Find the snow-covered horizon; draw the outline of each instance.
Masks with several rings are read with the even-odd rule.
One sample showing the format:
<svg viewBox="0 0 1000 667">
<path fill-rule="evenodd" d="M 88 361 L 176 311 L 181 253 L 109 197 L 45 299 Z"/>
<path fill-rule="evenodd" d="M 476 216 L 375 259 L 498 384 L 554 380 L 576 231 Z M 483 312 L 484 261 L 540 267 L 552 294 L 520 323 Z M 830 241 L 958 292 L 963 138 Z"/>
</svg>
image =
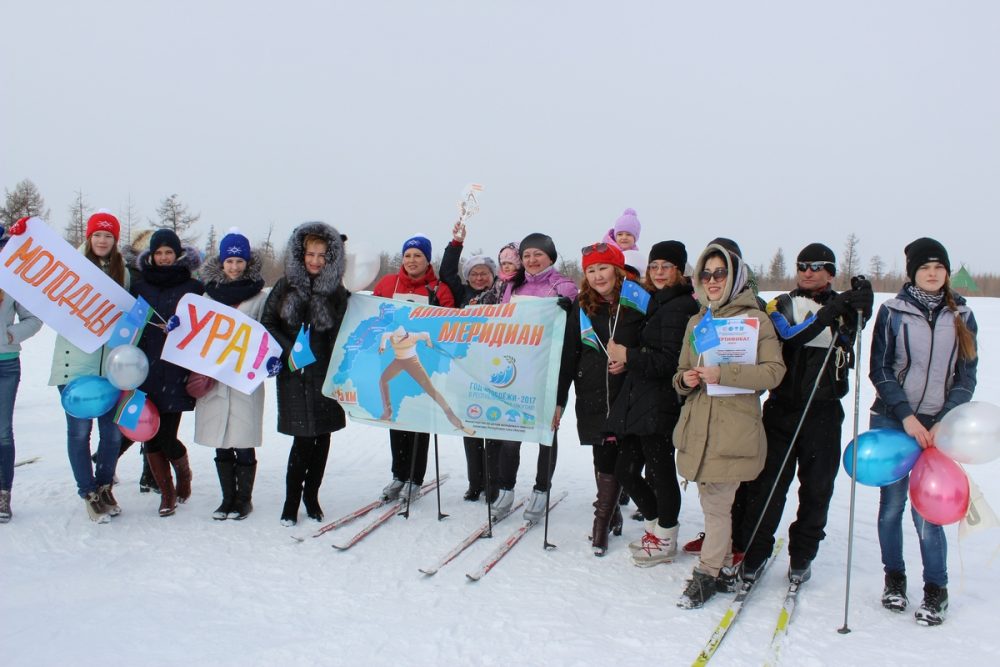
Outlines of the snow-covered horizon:
<svg viewBox="0 0 1000 667">
<path fill-rule="evenodd" d="M 192 444 L 193 416 L 183 418 L 179 437 L 188 445 L 194 476 L 193 497 L 170 518 L 157 517 L 159 495 L 138 493 L 140 462 L 137 446 L 120 459 L 116 494 L 124 512 L 108 525 L 92 524 L 78 496 L 66 456 L 65 422 L 55 387 L 46 387 L 55 335 L 48 327 L 25 343 L 15 417 L 17 460 L 40 459 L 15 470 L 12 523 L 0 526 L 0 659 L 4 665 L 373 665 L 563 665 L 626 664 L 689 665 L 723 614 L 730 596 L 716 596 L 701 610 L 686 611 L 674 605 L 696 560 L 682 555 L 672 564 L 643 569 L 631 565 L 626 544 L 641 535 L 642 524 L 627 519 L 622 538 L 612 537 L 607 557 L 594 558 L 588 540 L 594 495 L 591 453 L 578 445 L 572 409 L 564 418 L 553 492 L 569 490 L 569 497 L 552 512 L 549 539 L 558 549 L 543 551 L 541 528 L 535 529 L 483 580 L 474 584 L 464 577 L 517 523 L 510 519 L 431 578 L 418 573 L 485 520 L 485 505 L 462 502 L 467 476 L 460 437 L 440 436 L 441 472 L 451 475 L 440 491 L 446 519 L 438 522 L 433 493 L 416 503 L 408 520 L 397 517 L 346 553 L 329 546 L 353 533 L 359 522 L 316 539 L 308 537 L 318 526 L 301 515 L 298 527 L 279 526 L 289 437 L 275 433 L 274 383 L 268 385 L 264 446 L 260 448 L 253 514 L 243 522 L 212 520 L 219 496 L 212 449 Z M 896 615 L 881 608 L 882 571 L 875 527 L 878 490 L 858 485 L 848 635 L 836 632 L 844 623 L 850 479 L 840 471 L 829 523 L 810 581 L 803 589 L 782 657 L 785 665 L 855 665 L 864 663 L 990 665 L 1000 647 L 992 610 L 1000 590 L 996 561 L 1000 531 L 983 531 L 958 543 L 956 526 L 948 526 L 950 611 L 946 622 L 936 629 L 916 626 L 911 612 L 921 601 L 920 558 L 912 522 L 903 520 L 911 611 Z M 328 521 L 374 499 L 390 476 L 386 431 L 354 423 L 335 434 L 320 498 Z M 763 662 L 786 584 L 787 552 L 781 553 L 713 659 L 716 665 L 754 665 Z M 975 400 L 1000 404 L 1000 363 L 993 342 L 1000 339 L 1000 299 L 971 298 L 978 322 L 981 359 Z M 995 508 L 1000 508 L 1000 462 L 965 467 Z M 701 510 L 693 486 L 683 493 L 680 536 L 686 542 L 701 530 Z M 525 444 L 517 496 L 530 492 L 536 445 Z M 873 389 L 863 373 L 860 429 L 866 430 Z M 854 399 L 845 396 L 844 444 L 851 438 Z M 794 484 L 779 533 L 783 534 L 796 506 Z M 867 369 L 870 329 L 864 332 L 862 368 Z M 434 475 L 433 449 L 427 479 Z"/>
</svg>

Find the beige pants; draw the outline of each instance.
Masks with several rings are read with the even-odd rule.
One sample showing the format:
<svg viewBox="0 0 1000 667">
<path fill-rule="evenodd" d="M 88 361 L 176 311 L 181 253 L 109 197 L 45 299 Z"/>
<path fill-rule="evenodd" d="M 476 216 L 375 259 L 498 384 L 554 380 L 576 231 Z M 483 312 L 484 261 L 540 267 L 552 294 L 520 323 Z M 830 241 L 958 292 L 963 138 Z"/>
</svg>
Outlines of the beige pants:
<svg viewBox="0 0 1000 667">
<path fill-rule="evenodd" d="M 697 569 L 704 573 L 717 577 L 723 565 L 731 565 L 731 549 L 732 527 L 731 509 L 739 483 L 698 483 L 699 496 L 704 516 L 704 528 L 705 536 Z"/>
</svg>

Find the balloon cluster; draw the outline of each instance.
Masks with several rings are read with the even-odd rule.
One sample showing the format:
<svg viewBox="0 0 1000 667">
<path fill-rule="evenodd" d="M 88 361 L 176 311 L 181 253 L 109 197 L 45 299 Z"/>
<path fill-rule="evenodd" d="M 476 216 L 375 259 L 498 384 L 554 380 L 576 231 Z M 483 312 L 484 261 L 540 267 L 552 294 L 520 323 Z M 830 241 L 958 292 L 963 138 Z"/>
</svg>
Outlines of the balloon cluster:
<svg viewBox="0 0 1000 667">
<path fill-rule="evenodd" d="M 969 402 L 952 409 L 940 422 L 934 437 L 935 446 L 922 450 L 913 438 L 899 430 L 875 429 L 862 434 L 846 448 L 843 458 L 844 469 L 853 476 L 854 449 L 857 448 L 857 482 L 871 486 L 884 486 L 909 476 L 909 494 L 914 507 L 926 520 L 941 526 L 960 521 L 967 513 L 970 500 L 969 480 L 959 463 L 980 464 L 1000 458 L 1000 407 L 984 402 Z"/>
</svg>

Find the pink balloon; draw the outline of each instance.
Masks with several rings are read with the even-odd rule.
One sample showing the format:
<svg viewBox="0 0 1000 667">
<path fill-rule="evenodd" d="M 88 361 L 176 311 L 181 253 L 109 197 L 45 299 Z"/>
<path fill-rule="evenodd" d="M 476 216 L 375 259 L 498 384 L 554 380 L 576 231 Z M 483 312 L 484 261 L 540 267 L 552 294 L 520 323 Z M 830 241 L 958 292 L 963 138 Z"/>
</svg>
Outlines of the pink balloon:
<svg viewBox="0 0 1000 667">
<path fill-rule="evenodd" d="M 129 429 L 123 426 L 119 425 L 119 429 L 124 436 L 136 442 L 146 442 L 154 437 L 158 431 L 160 423 L 160 416 L 158 410 L 153 402 L 147 399 L 144 404 L 140 415 L 138 423 L 135 429 Z"/>
<path fill-rule="evenodd" d="M 967 514 L 970 498 L 970 490 L 968 478 L 960 466 L 933 446 L 924 450 L 910 473 L 909 486 L 910 499 L 914 507 L 927 521 L 939 525 L 946 525 L 960 521 Z"/>
</svg>

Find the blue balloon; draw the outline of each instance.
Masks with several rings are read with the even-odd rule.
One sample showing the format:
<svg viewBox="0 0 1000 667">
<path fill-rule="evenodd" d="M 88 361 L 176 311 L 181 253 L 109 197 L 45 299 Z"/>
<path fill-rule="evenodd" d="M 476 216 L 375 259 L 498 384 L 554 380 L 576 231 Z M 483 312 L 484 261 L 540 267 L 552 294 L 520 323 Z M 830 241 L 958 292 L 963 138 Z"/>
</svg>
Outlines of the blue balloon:
<svg viewBox="0 0 1000 667">
<path fill-rule="evenodd" d="M 61 397 L 62 406 L 67 413 L 76 418 L 87 419 L 100 417 L 116 406 L 121 391 L 110 383 L 106 378 L 97 376 L 82 376 L 71 381 L 64 387 Z"/>
<path fill-rule="evenodd" d="M 857 482 L 864 485 L 880 487 L 893 483 L 905 477 L 913 467 L 920 455 L 922 450 L 914 438 L 908 435 L 904 431 L 892 429 L 873 429 L 859 435 L 857 439 L 858 443 L 857 465 L 858 469 Z M 851 476 L 855 444 L 853 440 L 845 450 L 843 456 L 843 464 L 847 473 Z"/>
</svg>

